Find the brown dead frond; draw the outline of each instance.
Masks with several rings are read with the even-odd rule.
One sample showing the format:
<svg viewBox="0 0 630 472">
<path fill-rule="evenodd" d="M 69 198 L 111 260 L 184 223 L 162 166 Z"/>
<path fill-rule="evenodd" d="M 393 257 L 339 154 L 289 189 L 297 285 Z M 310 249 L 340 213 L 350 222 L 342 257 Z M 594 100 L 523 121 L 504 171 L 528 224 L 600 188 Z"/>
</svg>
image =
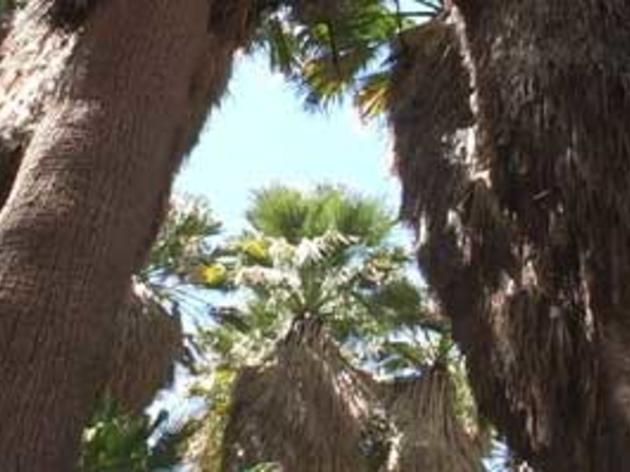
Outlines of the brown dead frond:
<svg viewBox="0 0 630 472">
<path fill-rule="evenodd" d="M 615 470 L 615 463 L 627 456 L 624 444 L 630 432 L 630 421 L 610 418 L 630 418 L 630 407 L 623 394 L 630 384 L 630 376 L 622 360 L 630 350 L 625 319 L 630 308 L 630 291 L 626 288 L 630 270 L 630 138 L 626 124 L 630 115 L 630 80 L 627 71 L 630 5 L 622 1 L 575 0 L 507 2 L 500 0 L 473 2 L 461 0 L 451 18 L 458 24 L 450 30 L 462 47 L 452 69 L 437 60 L 441 36 L 449 27 L 434 21 L 425 26 L 424 41 L 405 40 L 409 64 L 400 58 L 397 64 L 399 78 L 390 98 L 390 118 L 396 139 L 396 165 L 403 184 L 403 215 L 419 229 L 419 261 L 430 284 L 452 321 L 454 337 L 467 357 L 472 385 L 482 412 L 492 419 L 517 453 L 546 470 Z M 460 156 L 454 139 L 459 129 L 472 126 L 473 147 Z M 600 438 L 604 429 L 615 440 L 603 446 Z"/>
<path fill-rule="evenodd" d="M 112 319 L 117 333 L 117 343 L 113 346 L 110 376 L 104 389 L 128 411 L 139 412 L 150 404 L 159 390 L 170 386 L 174 378 L 175 363 L 183 359 L 184 351 L 182 327 L 179 319 L 171 315 L 155 300 L 140 290 L 130 291 L 126 304 Z"/>
<path fill-rule="evenodd" d="M 461 196 L 464 165 L 461 149 L 461 132 L 472 125 L 472 114 L 468 101 L 470 86 L 467 73 L 463 65 L 454 29 L 437 17 L 431 21 L 405 33 L 400 40 L 389 93 L 388 106 L 389 120 L 396 139 L 394 148 L 396 170 L 403 184 L 402 216 L 412 222 L 416 222 L 423 215 L 429 225 L 443 226 L 447 222 L 448 212 Z"/>
<path fill-rule="evenodd" d="M 376 446 L 371 439 L 365 436 L 369 431 L 368 425 L 375 421 L 377 401 L 371 379 L 348 364 L 319 322 L 315 320 L 297 321 L 287 338 L 279 344 L 275 353 L 266 365 L 243 369 L 236 382 L 229 421 L 225 432 L 223 471 L 237 471 L 248 465 L 265 462 L 277 462 L 284 471 L 325 471 L 336 472 L 374 470 L 369 468 L 370 460 Z"/>
<path fill-rule="evenodd" d="M 422 471 L 448 471 L 477 472 L 483 470 L 481 449 L 474 439 L 463 428 L 461 419 L 456 416 L 455 389 L 449 375 L 442 366 L 437 365 L 428 369 L 419 377 L 398 380 L 386 386 L 387 407 L 388 415 L 396 426 L 398 436 L 392 451 L 387 470 L 391 472 Z"/>
</svg>

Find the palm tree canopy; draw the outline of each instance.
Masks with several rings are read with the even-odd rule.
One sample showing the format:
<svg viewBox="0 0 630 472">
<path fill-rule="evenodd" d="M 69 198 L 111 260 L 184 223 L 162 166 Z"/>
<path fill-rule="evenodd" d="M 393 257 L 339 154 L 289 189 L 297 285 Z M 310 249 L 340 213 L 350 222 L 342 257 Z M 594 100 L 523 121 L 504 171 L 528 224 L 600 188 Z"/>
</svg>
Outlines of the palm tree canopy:
<svg viewBox="0 0 630 472">
<path fill-rule="evenodd" d="M 382 243 L 393 227 L 394 221 L 387 209 L 375 199 L 353 194 L 341 188 L 330 186 L 321 186 L 311 193 L 305 193 L 295 189 L 281 186 L 276 186 L 263 189 L 255 193 L 251 209 L 247 213 L 247 220 L 255 230 L 267 237 L 285 239 L 293 245 L 304 239 L 311 239 L 324 236 L 328 232 L 334 231 L 355 239 L 359 243 L 373 246 Z"/>
<path fill-rule="evenodd" d="M 413 2 L 382 0 L 359 0 L 331 1 L 322 0 L 313 2 L 299 1 L 291 8 L 263 18 L 255 46 L 262 47 L 269 56 L 272 69 L 279 70 L 295 85 L 307 108 L 317 109 L 337 102 L 351 94 L 365 117 L 374 117 L 384 112 L 388 87 L 391 79 L 390 57 L 401 33 L 413 28 L 419 21 L 439 15 L 445 8 L 442 0 L 417 0 Z"/>
<path fill-rule="evenodd" d="M 460 364 L 448 341 L 449 324 L 427 310 L 424 293 L 408 277 L 406 266 L 410 259 L 405 250 L 388 242 L 386 228 L 392 228 L 393 219 L 379 203 L 336 188 L 319 186 L 311 194 L 277 186 L 257 193 L 248 216 L 253 228 L 232 242 L 227 257 L 221 260 L 233 285 L 244 290 L 245 303 L 239 307 L 227 307 L 217 312 L 217 324 L 202 333 L 199 343 L 208 349 L 213 363 L 212 382 L 202 392 L 212 401 L 203 434 L 207 439 L 204 447 L 198 448 L 198 461 L 216 468 L 223 461 L 224 470 L 266 461 L 277 461 L 288 470 L 326 463 L 331 470 L 365 469 L 374 460 L 383 467 L 389 453 L 392 430 L 385 416 L 389 403 L 387 390 L 374 377 L 375 372 L 392 377 L 401 373 L 421 375 L 436 363 Z M 461 418 L 475 416 L 459 389 L 456 403 L 448 399 L 448 408 L 463 407 L 454 414 L 461 429 Z M 332 436 L 321 431 L 344 431 L 344 452 L 327 442 Z M 470 443 L 470 449 L 478 452 L 471 464 L 478 462 L 480 449 Z M 435 434 L 443 440 L 453 435 L 449 432 Z M 334 417 L 324 405 L 336 405 Z M 367 412 L 382 412 L 378 419 Z M 451 370 L 448 376 L 462 374 Z M 305 460 L 312 455 L 319 460 Z M 345 227 L 351 234 L 340 232 Z"/>
</svg>

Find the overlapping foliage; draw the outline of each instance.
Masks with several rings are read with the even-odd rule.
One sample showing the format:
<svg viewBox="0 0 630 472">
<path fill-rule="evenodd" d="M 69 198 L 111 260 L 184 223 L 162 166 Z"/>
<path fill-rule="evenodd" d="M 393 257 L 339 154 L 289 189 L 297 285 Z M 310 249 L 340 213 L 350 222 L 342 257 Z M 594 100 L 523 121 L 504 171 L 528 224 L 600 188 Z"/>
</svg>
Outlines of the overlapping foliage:
<svg viewBox="0 0 630 472">
<path fill-rule="evenodd" d="M 561 103 L 553 98 L 565 96 L 542 89 L 548 96 L 529 115 L 520 113 L 535 97 L 533 84 L 556 84 L 554 75 L 526 74 L 513 98 L 511 89 L 494 100 L 485 96 L 487 109 L 493 112 L 505 105 L 512 112 L 509 123 L 490 113 L 484 115 L 502 134 L 501 145 L 493 145 L 488 135 L 477 136 L 480 150 L 473 165 L 464 151 L 463 129 L 469 127 L 473 116 L 468 106 L 470 79 L 464 75 L 452 29 L 441 19 L 419 27 L 412 19 L 438 14 L 442 4 L 418 0 L 419 11 L 409 14 L 395 4 L 373 0 L 302 2 L 271 2 L 282 7 L 263 20 L 258 43 L 266 45 L 273 66 L 286 74 L 305 95 L 307 104 L 320 106 L 352 93 L 366 117 L 388 110 L 397 141 L 397 167 L 405 185 L 404 214 L 418 228 L 422 249 L 420 259 L 428 279 L 449 315 L 462 314 L 454 325 L 475 364 L 478 396 L 499 424 L 512 432 L 512 442 L 522 451 L 542 450 L 551 444 L 553 420 L 565 416 L 569 398 L 577 392 L 586 411 L 593 412 L 592 394 L 600 364 L 573 361 L 591 357 L 593 320 L 589 318 L 581 279 L 586 263 L 579 257 L 603 250 L 618 253 L 624 244 L 600 231 L 609 221 L 625 220 L 625 201 L 619 184 L 602 199 L 592 196 L 597 186 L 570 166 L 551 166 L 533 146 L 530 129 L 545 137 L 565 136 L 570 157 L 586 149 L 608 149 L 612 156 L 623 144 L 623 130 L 617 130 L 611 145 L 608 131 L 583 117 L 599 133 L 596 147 L 584 139 L 589 133 L 577 125 L 569 130 L 549 125 L 547 111 L 554 109 L 571 123 L 573 96 Z M 283 227 L 276 222 L 265 228 L 271 232 L 265 239 L 253 234 L 239 242 L 228 260 L 218 260 L 197 246 L 202 240 L 160 249 L 141 279 L 171 311 L 187 303 L 190 308 L 204 306 L 191 300 L 194 285 L 210 288 L 245 287 L 265 303 L 245 307 L 264 330 L 251 330 L 239 310 L 218 310 L 213 313 L 220 327 L 232 330 L 220 342 L 236 364 L 244 360 L 243 352 L 260 351 L 260 362 L 291 330 L 293 316 L 309 317 L 316 311 L 323 313 L 332 339 L 355 350 L 354 356 L 364 363 L 387 363 L 387 370 L 419 365 L 424 354 L 409 351 L 405 342 L 382 340 L 381 325 L 370 321 L 393 300 L 416 304 L 415 293 L 399 280 L 379 286 L 390 274 L 374 260 L 396 261 L 397 254 L 345 253 L 358 241 L 341 231 L 284 233 L 285 241 L 278 240 Z M 613 269 L 597 280 L 611 280 L 611 287 L 599 286 L 603 298 L 621 296 L 619 263 L 612 263 Z M 585 76 L 596 84 L 591 90 L 624 90 L 625 84 Z M 372 272 L 364 273 L 355 266 L 347 272 L 338 268 L 367 254 L 374 259 L 363 259 Z M 302 219 L 302 208 L 292 208 L 283 217 L 286 230 Z M 598 159 L 585 161 L 594 175 L 611 177 Z M 591 190 L 573 206 L 570 197 L 581 182 Z M 511 419 L 525 409 L 525 422 L 536 423 L 535 434 Z M 613 78 L 620 66 L 603 59 L 601 63 Z M 461 321 L 478 306 L 484 306 L 475 322 Z M 329 258 L 335 262 L 329 272 L 314 268 Z M 591 107 L 598 110 L 600 96 L 587 93 Z M 345 289 L 358 280 L 367 286 L 346 294 Z M 339 302 L 324 294 L 328 290 L 348 297 Z M 480 74 L 489 88 L 498 77 Z M 572 269 L 565 274 L 556 268 L 562 260 Z M 583 445 L 582 428 L 576 428 L 576 444 Z M 587 221 L 602 217 L 602 224 L 589 226 Z M 403 330 L 397 320 L 386 329 Z M 357 309 L 349 309 L 347 301 L 360 302 Z M 210 230 L 202 224 L 189 230 Z M 599 432 L 588 423 L 589 435 Z M 541 349 L 523 350 L 528 343 Z M 495 11 L 509 11 L 498 3 Z M 259 222 L 253 228 L 266 232 Z M 613 371 L 624 370 L 613 362 Z M 477 54 L 484 54 L 479 40 Z M 558 379 L 550 387 L 545 380 Z M 412 309 L 410 318 L 420 319 Z M 622 116 L 623 109 L 611 108 Z M 506 159 L 492 159 L 497 153 Z"/>
<path fill-rule="evenodd" d="M 355 101 L 365 118 L 376 117 L 385 111 L 387 90 L 391 79 L 391 62 L 392 47 L 401 33 L 413 28 L 420 20 L 438 15 L 443 9 L 443 2 L 439 0 L 400 1 L 396 0 L 357 0 L 331 1 L 322 0 L 313 2 L 300 1 L 288 2 L 287 8 L 280 10 L 275 14 L 263 18 L 256 44 L 264 48 L 265 53 L 269 55 L 271 68 L 280 71 L 295 85 L 307 108 L 312 109 L 324 108 L 349 96 Z"/>
<path fill-rule="evenodd" d="M 107 384 L 100 404 L 84 434 L 79 469 L 86 472 L 170 470 L 182 461 L 184 450 L 184 443 L 198 426 L 193 420 L 169 424 L 167 411 L 163 409 L 154 420 L 143 411 L 154 399 L 160 389 L 170 387 L 174 381 L 176 365 L 194 369 L 194 360 L 182 326 L 182 316 L 189 324 L 206 314 L 209 309 L 207 301 L 199 298 L 211 288 L 203 274 L 216 255 L 211 240 L 219 231 L 220 225 L 213 217 L 206 203 L 201 199 L 183 198 L 174 201 L 145 267 L 136 275 L 132 299 L 125 310 L 116 317 L 123 329 L 115 352 L 121 354 L 114 360 L 112 379 Z M 130 369 L 130 364 L 137 365 L 138 369 Z"/>
<path fill-rule="evenodd" d="M 260 462 L 276 462 L 286 470 L 321 470 L 399 470 L 393 444 L 401 417 L 390 414 L 390 390 L 380 379 L 402 376 L 423 379 L 435 378 L 428 373 L 439 370 L 450 379 L 464 379 L 460 362 L 448 339 L 448 323 L 428 310 L 421 290 L 408 278 L 406 267 L 410 257 L 403 249 L 386 241 L 393 221 L 376 201 L 360 198 L 336 188 L 323 187 L 308 195 L 281 187 L 260 191 L 248 216 L 253 229 L 232 242 L 232 255 L 223 261 L 234 285 L 246 291 L 244 305 L 218 310 L 217 324 L 204 332 L 201 343 L 209 352 L 213 363 L 207 386 L 199 391 L 211 399 L 205 428 L 196 445 L 196 459 L 202 470 L 241 470 Z M 425 391 L 444 395 L 454 387 L 459 394 L 438 400 L 427 395 L 413 397 L 420 402 L 442 402 L 453 417 L 459 437 L 441 429 L 445 422 L 429 421 L 437 442 L 456 438 L 456 444 L 442 444 L 443 461 L 447 450 L 473 470 L 480 469 L 480 446 L 471 438 L 477 425 L 473 406 L 460 381 L 455 386 L 449 379 L 450 388 Z M 423 414 L 407 421 L 428 421 L 425 409 Z M 458 457 L 457 447 L 469 452 Z M 467 434 L 462 419 L 469 419 Z M 421 438 L 406 438 L 414 443 Z"/>
<path fill-rule="evenodd" d="M 402 216 L 417 229 L 420 246 L 419 261 L 431 289 L 436 293 L 445 312 L 454 320 L 455 336 L 469 358 L 474 388 L 483 407 L 509 436 L 512 446 L 526 456 L 557 441 L 562 435 L 549 433 L 558 418 L 566 418 L 571 396 L 583 398 L 585 418 L 593 417 L 594 398 L 592 381 L 596 362 L 591 353 L 590 328 L 579 303 L 582 287 L 575 282 L 580 276 L 566 276 L 581 267 L 575 259 L 567 258 L 575 246 L 567 234 L 563 211 L 546 206 L 551 197 L 550 172 L 544 150 L 530 155 L 539 157 L 529 177 L 522 166 L 505 167 L 510 157 L 489 162 L 495 152 L 492 133 L 481 127 L 476 128 L 476 154 L 472 154 L 472 131 L 477 117 L 471 106 L 472 82 L 460 48 L 465 27 L 453 28 L 454 17 L 440 6 L 425 11 L 432 20 L 421 24 L 397 20 L 399 27 L 391 32 L 383 68 L 374 67 L 379 84 L 363 103 L 364 92 L 351 88 L 360 82 L 365 69 L 339 67 L 332 78 L 320 67 L 323 86 L 311 79 L 309 68 L 295 68 L 287 74 L 319 98 L 309 98 L 310 103 L 324 103 L 336 94 L 354 93 L 359 105 L 368 103 L 367 111 L 386 112 L 393 131 L 396 169 L 403 183 Z M 298 64 L 318 63 L 322 50 L 308 49 Z M 582 450 L 582 427 L 576 427 L 576 449 L 561 443 L 560 448 Z M 495 129 L 510 137 L 511 133 L 496 115 Z M 330 40 L 323 57 L 335 57 L 335 42 Z M 536 128 L 548 109 L 539 109 L 532 118 Z M 505 101 L 512 103 L 521 96 L 508 88 Z M 484 78 L 496 70 L 485 67 L 476 72 Z M 523 421 L 540 423 L 531 434 Z M 350 35 L 360 51 L 367 42 Z M 519 221 L 512 217 L 525 211 L 528 216 Z M 565 310 L 573 315 L 562 317 L 554 316 Z M 473 46 L 482 51 L 483 39 Z M 493 105 L 488 109 L 493 113 L 502 108 Z M 339 88 L 340 76 L 347 86 Z M 497 5 L 496 12 L 509 10 Z M 380 39 L 375 25 L 375 41 Z M 573 268 L 566 273 L 564 263 Z M 522 85 L 524 94 L 530 85 Z M 507 51 L 504 58 L 514 58 Z M 536 190 L 529 188 L 536 181 Z M 521 134 L 529 136 L 527 128 Z"/>
<path fill-rule="evenodd" d="M 182 445 L 195 431 L 196 424 L 189 423 L 176 429 L 168 429 L 168 414 L 163 410 L 155 419 L 151 419 L 148 414 L 133 415 L 120 409 L 117 402 L 106 396 L 83 433 L 81 455 L 78 468 L 81 472 L 132 472 L 169 471 L 180 465 L 182 458 Z"/>
<path fill-rule="evenodd" d="M 319 406 L 326 396 L 339 403 L 337 420 L 349 427 L 345 449 L 337 439 L 328 446 L 328 460 L 335 456 L 340 471 L 355 463 L 368 468 L 370 461 L 383 465 L 392 442 L 383 411 L 374 416 L 372 408 L 386 409 L 390 397 L 371 376 L 375 374 L 417 376 L 438 363 L 447 361 L 455 370 L 448 376 L 459 382 L 464 376 L 448 342 L 448 323 L 427 311 L 422 293 L 405 275 L 409 257 L 403 249 L 385 242 L 394 222 L 377 201 L 353 195 L 338 188 L 322 187 L 310 196 L 285 188 L 266 189 L 257 194 L 256 203 L 248 215 L 252 229 L 222 247 L 211 242 L 219 227 L 202 201 L 175 204 L 145 268 L 137 277 L 151 302 L 176 315 L 199 317 L 202 306 L 214 322 L 196 345 L 199 353 L 211 359 L 210 388 L 199 388 L 195 393 L 206 396 L 210 408 L 207 419 L 193 420 L 172 430 L 162 428 L 163 416 L 151 423 L 147 416 L 119 409 L 116 401 L 107 402 L 97 413 L 85 434 L 81 470 L 156 470 L 157 464 L 179 463 L 187 449 L 203 470 L 218 470 L 244 438 L 234 414 L 235 405 L 255 405 L 267 399 L 276 401 L 275 408 L 263 408 L 272 414 L 292 418 L 291 401 L 297 409 L 305 407 L 300 391 L 284 390 L 290 396 L 278 404 L 276 390 L 280 385 L 295 384 L 298 375 L 302 384 L 316 386 L 308 411 L 311 416 L 311 434 L 300 431 L 294 436 L 302 438 L 303 454 L 292 464 L 301 466 L 317 441 L 331 440 L 335 422 L 327 423 Z M 245 414 L 246 437 L 284 438 L 282 430 L 257 415 Z M 202 293 L 217 290 L 243 290 L 246 304 L 210 308 Z M 475 417 L 465 388 L 458 388 L 459 397 L 446 400 L 459 425 Z M 249 454 L 253 468 L 282 459 L 266 448 Z M 168 354 L 169 350 L 147 324 L 143 343 L 155 341 Z M 348 413 L 348 402 L 364 409 L 364 416 Z M 275 451 L 296 446 L 280 438 Z M 147 441 L 150 436 L 163 438 L 152 448 Z M 256 402 L 246 401 L 254 391 Z M 170 358 L 171 365 L 182 358 Z M 345 385 L 339 393 L 340 381 Z"/>
</svg>

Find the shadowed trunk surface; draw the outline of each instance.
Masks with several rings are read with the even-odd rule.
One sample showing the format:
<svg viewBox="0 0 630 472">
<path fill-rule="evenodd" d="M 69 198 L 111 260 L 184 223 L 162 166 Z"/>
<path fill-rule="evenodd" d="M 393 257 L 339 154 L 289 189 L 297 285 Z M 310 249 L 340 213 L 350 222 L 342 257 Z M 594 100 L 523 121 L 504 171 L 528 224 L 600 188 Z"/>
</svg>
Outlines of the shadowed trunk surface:
<svg viewBox="0 0 630 472">
<path fill-rule="evenodd" d="M 455 403 L 455 389 L 449 374 L 440 365 L 427 369 L 421 376 L 401 379 L 383 386 L 388 418 L 395 424 L 397 436 L 392 445 L 387 472 L 438 472 L 442 471 L 479 472 L 485 470 L 481 460 L 481 449 L 463 428 L 461 418 L 457 418 Z"/>
<path fill-rule="evenodd" d="M 277 462 L 283 472 L 298 471 L 310 472 L 325 471 L 334 472 L 379 470 L 369 468 L 371 450 L 364 450 L 360 446 L 368 443 L 366 426 L 378 411 L 371 411 L 375 403 L 374 386 L 370 378 L 349 366 L 317 320 L 297 321 L 290 333 L 279 345 L 268 365 L 243 369 L 237 379 L 232 397 L 232 406 L 223 442 L 224 448 L 222 471 L 237 472 L 258 463 Z"/>
<path fill-rule="evenodd" d="M 369 373 L 353 368 L 344 357 L 321 323 L 315 320 L 296 321 L 287 337 L 279 343 L 273 355 L 265 365 L 246 368 L 239 373 L 232 394 L 232 403 L 223 439 L 223 471 L 237 472 L 261 463 L 276 463 L 283 472 L 297 471 L 312 472 L 404 472 L 413 471 L 440 472 L 444 471 L 475 472 L 483 470 L 481 451 L 472 437 L 464 429 L 456 412 L 454 387 L 448 373 L 441 367 L 428 368 L 420 376 L 379 383 Z"/>
<path fill-rule="evenodd" d="M 232 54 L 246 40 L 253 18 L 247 1 L 221 2 L 194 0 L 182 3 L 163 0 L 110 0 L 98 2 L 79 30 L 54 29 L 46 14 L 52 1 L 34 0 L 16 20 L 2 46 L 0 68 L 0 141 L 12 152 L 13 137 L 18 136 L 22 155 L 14 186 L 0 214 L 0 372 L 2 376 L 0 450 L 3 471 L 72 471 L 80 432 L 106 379 L 116 330 L 110 318 L 123 302 L 130 275 L 140 266 L 156 234 L 175 169 L 195 140 L 209 106 L 221 96 L 229 76 Z M 19 117 L 11 114 L 25 105 L 24 116 L 37 118 L 24 126 L 14 126 Z"/>
<path fill-rule="evenodd" d="M 418 30 L 418 46 L 397 63 L 397 73 L 409 78 L 406 88 L 396 87 L 390 98 L 390 117 L 396 138 L 397 165 L 404 187 L 403 215 L 417 226 L 420 245 L 419 262 L 453 324 L 454 336 L 467 356 L 471 380 L 479 406 L 507 438 L 511 447 L 539 470 L 620 471 L 630 468 L 629 419 L 630 293 L 625 285 L 630 273 L 629 235 L 630 223 L 630 141 L 626 126 L 630 113 L 628 66 L 630 62 L 630 5 L 622 1 L 487 1 L 459 0 L 459 10 Z"/>
<path fill-rule="evenodd" d="M 170 314 L 137 284 L 131 291 L 122 307 L 110 319 L 115 328 L 115 336 L 110 357 L 110 369 L 104 390 L 119 402 L 125 411 L 139 413 L 151 403 L 160 389 L 171 386 L 174 379 L 176 362 L 185 360 L 184 336 L 180 319 Z"/>
</svg>

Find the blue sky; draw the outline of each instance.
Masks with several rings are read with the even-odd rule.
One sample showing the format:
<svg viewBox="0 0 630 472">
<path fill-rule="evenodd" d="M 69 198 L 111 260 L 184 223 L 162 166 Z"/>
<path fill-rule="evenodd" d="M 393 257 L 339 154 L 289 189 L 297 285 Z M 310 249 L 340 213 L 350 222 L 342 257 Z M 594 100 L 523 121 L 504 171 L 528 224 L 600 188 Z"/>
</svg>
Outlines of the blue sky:
<svg viewBox="0 0 630 472">
<path fill-rule="evenodd" d="M 224 224 L 227 232 L 232 233 L 243 227 L 243 219 L 252 191 L 274 182 L 306 188 L 322 182 L 343 184 L 356 191 L 381 198 L 395 211 L 399 200 L 399 187 L 389 169 L 388 154 L 388 133 L 384 125 L 363 125 L 350 103 L 335 107 L 326 113 L 306 112 L 291 85 L 285 83 L 282 77 L 269 71 L 264 56 L 239 58 L 229 92 L 222 105 L 209 119 L 199 144 L 186 163 L 176 182 L 176 191 L 205 196 L 210 200 L 212 208 Z"/>
</svg>

